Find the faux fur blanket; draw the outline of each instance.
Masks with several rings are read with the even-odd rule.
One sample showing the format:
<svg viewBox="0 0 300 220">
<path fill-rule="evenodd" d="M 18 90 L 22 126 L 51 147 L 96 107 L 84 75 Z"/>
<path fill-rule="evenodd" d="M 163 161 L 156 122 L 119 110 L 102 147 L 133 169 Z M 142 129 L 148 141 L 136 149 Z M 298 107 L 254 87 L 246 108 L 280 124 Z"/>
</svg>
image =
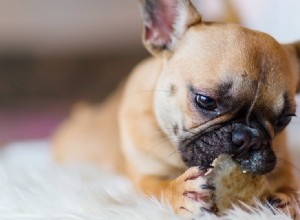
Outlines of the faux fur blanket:
<svg viewBox="0 0 300 220">
<path fill-rule="evenodd" d="M 119 219 L 126 220 L 164 220 L 168 219 L 175 220 L 179 220 L 170 207 L 166 204 L 161 204 L 153 198 L 147 198 L 135 193 L 129 181 L 125 178 L 104 172 L 100 168 L 81 165 L 69 167 L 60 167 L 52 161 L 47 141 L 42 141 L 38 142 L 27 142 L 11 144 L 1 152 L 0 167 L 0 219 L 33 220 L 108 220 L 115 220 Z M 290 218 L 281 214 L 275 215 L 267 208 L 262 207 L 260 210 L 253 210 L 250 212 L 245 212 L 237 208 L 227 213 L 227 215 L 220 218 L 212 215 L 207 215 L 200 218 L 204 220 L 254 220 L 258 219 L 263 220 L 288 220 Z"/>
</svg>

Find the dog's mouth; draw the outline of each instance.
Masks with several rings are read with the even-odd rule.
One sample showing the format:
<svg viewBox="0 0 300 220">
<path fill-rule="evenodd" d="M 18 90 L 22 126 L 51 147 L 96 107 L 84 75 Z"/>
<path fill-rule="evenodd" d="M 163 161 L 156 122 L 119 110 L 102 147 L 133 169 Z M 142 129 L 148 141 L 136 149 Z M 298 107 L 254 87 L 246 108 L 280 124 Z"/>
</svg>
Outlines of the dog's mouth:
<svg viewBox="0 0 300 220">
<path fill-rule="evenodd" d="M 244 171 L 259 174 L 265 174 L 271 172 L 274 168 L 276 164 L 276 157 L 272 149 L 271 142 L 270 140 L 266 140 L 261 144 L 259 148 L 251 149 L 241 153 L 242 152 L 237 151 L 237 147 L 235 145 L 232 140 L 232 132 L 237 129 L 244 125 L 240 123 L 233 123 L 215 129 L 209 132 L 205 132 L 187 140 L 181 142 L 180 149 L 182 159 L 186 165 L 186 166 L 190 167 L 194 166 L 209 167 L 214 160 L 221 154 L 228 154 L 232 156 L 235 161 L 239 164 Z"/>
</svg>

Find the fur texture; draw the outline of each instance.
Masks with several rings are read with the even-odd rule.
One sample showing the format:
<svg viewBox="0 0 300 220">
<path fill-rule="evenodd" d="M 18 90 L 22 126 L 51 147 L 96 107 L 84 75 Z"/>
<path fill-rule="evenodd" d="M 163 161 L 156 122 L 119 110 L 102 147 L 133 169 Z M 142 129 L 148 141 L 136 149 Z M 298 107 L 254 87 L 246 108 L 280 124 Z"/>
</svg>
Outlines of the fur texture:
<svg viewBox="0 0 300 220">
<path fill-rule="evenodd" d="M 1 190 L 0 205 L 0 219 L 21 220 L 25 219 L 44 220 L 50 219 L 77 220 L 98 220 L 106 219 L 115 220 L 120 219 L 125 220 L 140 219 L 138 220 L 149 219 L 162 220 L 166 219 L 175 220 L 180 220 L 171 209 L 168 205 L 159 203 L 157 200 L 136 194 L 131 184 L 127 179 L 107 173 L 95 167 L 80 165 L 65 167 L 59 167 L 52 161 L 47 141 L 39 142 L 27 142 L 11 144 L 1 152 L 0 171 L 0 186 Z M 259 210 L 251 210 L 251 212 L 246 212 L 237 207 L 222 217 L 218 217 L 208 214 L 201 218 L 201 220 L 272 220 L 290 220 L 290 218 L 281 214 L 275 215 L 270 209 L 263 207 Z"/>
</svg>

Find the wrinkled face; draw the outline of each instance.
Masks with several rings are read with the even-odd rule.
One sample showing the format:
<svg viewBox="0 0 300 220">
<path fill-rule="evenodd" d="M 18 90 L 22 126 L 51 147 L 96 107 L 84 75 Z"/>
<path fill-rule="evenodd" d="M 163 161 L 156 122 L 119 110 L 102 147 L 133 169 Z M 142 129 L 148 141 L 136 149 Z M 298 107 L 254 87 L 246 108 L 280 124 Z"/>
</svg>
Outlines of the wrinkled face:
<svg viewBox="0 0 300 220">
<path fill-rule="evenodd" d="M 155 90 L 166 91 L 155 95 L 155 109 L 158 122 L 166 134 L 172 139 L 179 150 L 184 163 L 188 166 L 209 166 L 218 155 L 225 153 L 230 154 L 241 166 L 246 171 L 262 174 L 269 172 L 276 166 L 276 156 L 272 148 L 272 141 L 277 134 L 282 131 L 289 122 L 295 111 L 294 95 L 296 90 L 296 75 L 293 71 L 284 48 L 268 35 L 232 25 L 221 25 L 203 24 L 189 29 L 178 45 L 174 54 L 164 60 L 163 68 Z"/>
</svg>

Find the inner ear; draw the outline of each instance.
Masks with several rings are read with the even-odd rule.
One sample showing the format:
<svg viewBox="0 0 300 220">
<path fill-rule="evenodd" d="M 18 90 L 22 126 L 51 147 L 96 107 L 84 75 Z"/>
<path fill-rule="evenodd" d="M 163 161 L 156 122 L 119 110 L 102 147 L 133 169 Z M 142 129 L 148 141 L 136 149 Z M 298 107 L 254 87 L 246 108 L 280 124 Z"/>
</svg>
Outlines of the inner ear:
<svg viewBox="0 0 300 220">
<path fill-rule="evenodd" d="M 174 48 L 177 40 L 180 39 L 189 26 L 190 26 L 201 21 L 200 15 L 190 1 L 191 0 L 143 0 L 142 3 L 143 11 L 144 27 L 144 31 L 143 40 L 146 47 L 152 54 L 156 55 L 157 53 L 165 50 L 172 51 Z"/>
<path fill-rule="evenodd" d="M 158 49 L 160 48 L 164 49 L 167 47 L 167 43 L 172 41 L 171 34 L 173 31 L 173 24 L 175 20 L 178 15 L 178 11 L 174 10 L 175 6 L 175 1 L 169 1 L 163 0 L 159 1 L 155 1 L 146 1 L 147 3 L 145 7 L 145 15 L 150 17 L 146 18 L 145 27 L 145 33 L 144 40 L 149 42 L 150 41 L 155 44 Z"/>
</svg>

